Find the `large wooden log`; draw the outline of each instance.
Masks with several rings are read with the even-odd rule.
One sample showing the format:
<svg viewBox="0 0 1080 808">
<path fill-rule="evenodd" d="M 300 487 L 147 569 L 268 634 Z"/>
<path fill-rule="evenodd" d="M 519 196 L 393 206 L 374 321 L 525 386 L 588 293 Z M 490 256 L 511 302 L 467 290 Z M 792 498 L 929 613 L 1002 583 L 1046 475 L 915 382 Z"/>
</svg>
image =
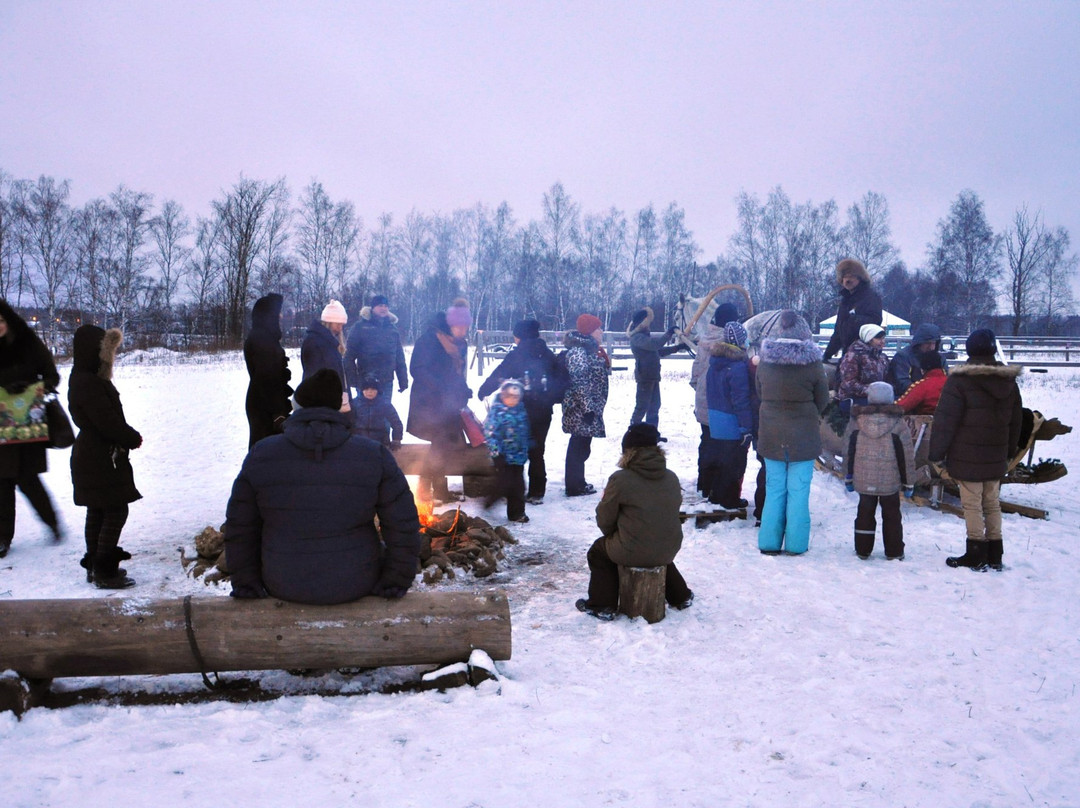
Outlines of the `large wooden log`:
<svg viewBox="0 0 1080 808">
<path fill-rule="evenodd" d="M 458 451 L 447 453 L 444 465 L 444 473 L 451 476 L 472 475 L 494 475 L 494 470 L 487 447 L 464 447 Z M 430 448 L 429 444 L 423 444 L 404 444 L 393 453 L 398 465 L 406 475 L 420 475 Z"/>
<path fill-rule="evenodd" d="M 465 661 L 474 649 L 481 649 L 497 661 L 511 658 L 511 628 L 508 600 L 500 589 L 474 592 L 414 592 L 397 601 L 370 597 L 351 603 L 329 606 L 311 606 L 270 599 L 243 600 L 224 597 L 155 599 L 117 598 L 0 601 L 0 671 L 10 669 L 30 679 L 88 676 L 159 674 L 218 671 L 391 666 Z"/>
</svg>

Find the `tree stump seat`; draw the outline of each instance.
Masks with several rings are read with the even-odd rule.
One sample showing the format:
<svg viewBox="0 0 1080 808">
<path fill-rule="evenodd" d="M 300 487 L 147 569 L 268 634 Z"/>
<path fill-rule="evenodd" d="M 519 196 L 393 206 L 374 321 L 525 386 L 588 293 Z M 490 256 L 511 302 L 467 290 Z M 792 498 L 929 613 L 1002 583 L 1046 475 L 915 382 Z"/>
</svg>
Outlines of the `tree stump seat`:
<svg viewBox="0 0 1080 808">
<path fill-rule="evenodd" d="M 664 619 L 666 612 L 666 565 L 650 567 L 619 566 L 619 612 L 631 618 L 641 616 L 651 624 Z"/>
</svg>

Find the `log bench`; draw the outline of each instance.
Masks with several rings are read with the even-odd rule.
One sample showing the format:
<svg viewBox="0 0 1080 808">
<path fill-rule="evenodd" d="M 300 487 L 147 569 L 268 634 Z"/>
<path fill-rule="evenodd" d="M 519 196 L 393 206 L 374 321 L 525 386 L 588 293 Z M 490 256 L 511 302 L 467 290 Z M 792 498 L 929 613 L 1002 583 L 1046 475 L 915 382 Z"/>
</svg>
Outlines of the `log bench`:
<svg viewBox="0 0 1080 808">
<path fill-rule="evenodd" d="M 443 664 L 468 660 L 473 649 L 483 649 L 494 661 L 511 658 L 511 627 L 508 600 L 501 589 L 471 592 L 413 592 L 398 600 L 369 597 L 350 603 L 328 606 L 303 605 L 272 599 L 238 599 L 223 597 L 148 599 L 132 597 L 0 601 L 0 671 L 10 670 L 30 682 L 66 677 L 175 674 L 232 671 Z M 0 710 L 17 709 L 22 686 L 10 676 L 0 681 Z"/>
<path fill-rule="evenodd" d="M 477 447 L 464 447 L 456 452 L 448 453 L 445 458 L 444 473 L 449 476 L 461 476 L 463 480 L 463 492 L 466 496 L 475 497 L 487 496 L 489 485 L 495 480 L 495 471 L 486 445 Z M 403 473 L 407 475 L 418 475 L 422 472 L 431 444 L 418 444 L 408 443 L 403 445 L 394 452 L 394 456 Z"/>
<path fill-rule="evenodd" d="M 663 620 L 666 613 L 666 565 L 650 567 L 618 566 L 619 581 L 619 612 L 631 618 L 641 616 L 650 624 Z"/>
</svg>

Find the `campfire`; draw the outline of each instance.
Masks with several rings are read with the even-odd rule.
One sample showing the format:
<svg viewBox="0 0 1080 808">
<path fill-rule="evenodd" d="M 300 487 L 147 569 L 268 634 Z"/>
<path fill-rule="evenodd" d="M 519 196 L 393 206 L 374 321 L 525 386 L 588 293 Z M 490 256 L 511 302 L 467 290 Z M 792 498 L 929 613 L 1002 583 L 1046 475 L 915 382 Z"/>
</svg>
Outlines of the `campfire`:
<svg viewBox="0 0 1080 808">
<path fill-rule="evenodd" d="M 494 527 L 483 518 L 470 516 L 458 508 L 448 510 L 439 515 L 433 513 L 429 502 L 425 509 L 422 502 L 418 502 L 422 542 L 420 556 L 424 582 L 430 585 L 446 577 L 452 579 L 456 577 L 455 567 L 472 572 L 476 578 L 484 578 L 496 572 L 498 560 L 504 558 L 503 546 L 517 542 L 504 526 Z"/>
</svg>

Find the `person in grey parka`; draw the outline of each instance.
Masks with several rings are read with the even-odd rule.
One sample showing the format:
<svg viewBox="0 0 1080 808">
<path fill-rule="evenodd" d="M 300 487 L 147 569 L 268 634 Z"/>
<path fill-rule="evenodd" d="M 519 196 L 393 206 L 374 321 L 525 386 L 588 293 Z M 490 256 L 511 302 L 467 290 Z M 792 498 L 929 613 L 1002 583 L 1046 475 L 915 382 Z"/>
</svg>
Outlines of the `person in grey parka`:
<svg viewBox="0 0 1080 808">
<path fill-rule="evenodd" d="M 903 409 L 893 403 L 892 388 L 887 382 L 874 382 L 869 387 L 867 404 L 852 407 L 852 428 L 848 438 L 844 463 L 846 488 L 860 494 L 854 529 L 854 549 L 860 559 L 867 560 L 874 549 L 876 529 L 875 513 L 880 502 L 882 516 L 882 533 L 886 559 L 903 560 L 905 550 L 901 513 L 900 490 L 910 499 L 914 489 L 914 452 L 909 428 L 903 419 Z"/>
</svg>

